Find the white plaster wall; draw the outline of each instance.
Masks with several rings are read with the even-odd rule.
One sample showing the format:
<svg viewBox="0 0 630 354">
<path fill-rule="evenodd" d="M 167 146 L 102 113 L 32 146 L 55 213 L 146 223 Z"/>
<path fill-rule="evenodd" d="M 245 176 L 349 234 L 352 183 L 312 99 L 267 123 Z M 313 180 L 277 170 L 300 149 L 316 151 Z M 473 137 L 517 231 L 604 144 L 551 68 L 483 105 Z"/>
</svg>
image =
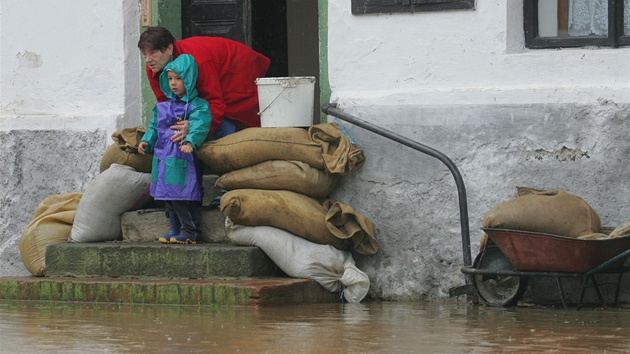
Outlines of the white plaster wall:
<svg viewBox="0 0 630 354">
<path fill-rule="evenodd" d="M 596 49 L 528 50 L 523 47 L 522 0 L 477 0 L 475 11 L 452 11 L 405 14 L 351 15 L 350 1 L 329 1 L 328 63 L 330 85 L 334 96 L 344 100 L 352 97 L 355 103 L 397 105 L 401 102 L 420 104 L 487 104 L 593 102 L 602 97 L 619 102 L 628 102 L 630 95 L 628 84 L 630 77 L 630 49 Z"/>
<path fill-rule="evenodd" d="M 531 50 L 524 48 L 522 0 L 477 0 L 475 11 L 459 11 L 365 15 L 351 15 L 350 1 L 328 0 L 328 74 L 332 100 L 345 112 L 443 152 L 452 159 L 462 175 L 466 186 L 472 253 L 473 259 L 477 255 L 483 215 L 494 206 L 515 197 L 516 186 L 565 190 L 583 198 L 599 213 L 603 226 L 613 227 L 630 220 L 630 166 L 626 163 L 630 148 L 630 48 L 590 48 Z M 448 298 L 448 290 L 465 282 L 461 270 L 463 254 L 456 186 L 448 169 L 437 160 L 341 121 L 364 151 L 367 161 L 361 169 L 345 177 L 333 198 L 351 205 L 374 221 L 381 247 L 376 255 L 355 257 L 359 265 L 371 278 L 371 296 L 384 299 Z M 560 300 L 553 287 L 536 287 L 525 296 Z M 574 292 L 564 296 L 577 300 Z"/>
<path fill-rule="evenodd" d="M 141 74 L 140 58 L 136 45 L 139 34 L 139 0 L 1 0 L 0 6 L 0 148 L 0 276 L 29 274 L 23 264 L 19 250 L 20 235 L 32 218 L 37 205 L 50 195 L 83 191 L 99 171 L 100 160 L 107 147 L 112 144 L 111 134 L 121 128 L 142 125 L 140 80 Z"/>
<path fill-rule="evenodd" d="M 140 59 L 135 46 L 139 30 L 137 23 L 138 2 L 134 0 L 99 1 L 95 0 L 76 1 L 72 0 L 3 0 L 0 9 L 1 24 L 0 59 L 0 129 L 69 129 L 80 130 L 100 128 L 113 132 L 120 124 L 138 124 L 142 122 L 140 115 Z"/>
</svg>

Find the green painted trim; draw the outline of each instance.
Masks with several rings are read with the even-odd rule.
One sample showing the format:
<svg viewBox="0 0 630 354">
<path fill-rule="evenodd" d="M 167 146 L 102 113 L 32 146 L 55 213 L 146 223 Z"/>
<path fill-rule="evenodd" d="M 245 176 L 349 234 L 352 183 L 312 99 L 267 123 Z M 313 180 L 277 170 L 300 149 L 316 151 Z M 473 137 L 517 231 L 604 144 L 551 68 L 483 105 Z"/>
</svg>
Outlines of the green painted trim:
<svg viewBox="0 0 630 354">
<path fill-rule="evenodd" d="M 330 102 L 331 92 L 328 73 L 328 0 L 318 0 L 319 41 L 319 70 L 320 104 L 322 104 Z M 321 118 L 321 123 L 325 123 L 327 120 L 327 115 L 322 114 Z M 318 111 L 322 107 L 317 107 Z"/>
<path fill-rule="evenodd" d="M 176 39 L 181 38 L 181 0 L 152 0 L 152 26 L 163 26 L 169 29 Z M 141 74 L 142 78 L 141 87 L 142 103 L 143 121 L 148 128 L 149 123 L 153 116 L 153 107 L 155 106 L 156 100 L 145 73 L 145 64 L 143 59 L 141 59 Z M 140 27 L 140 32 L 144 31 L 145 27 Z"/>
</svg>

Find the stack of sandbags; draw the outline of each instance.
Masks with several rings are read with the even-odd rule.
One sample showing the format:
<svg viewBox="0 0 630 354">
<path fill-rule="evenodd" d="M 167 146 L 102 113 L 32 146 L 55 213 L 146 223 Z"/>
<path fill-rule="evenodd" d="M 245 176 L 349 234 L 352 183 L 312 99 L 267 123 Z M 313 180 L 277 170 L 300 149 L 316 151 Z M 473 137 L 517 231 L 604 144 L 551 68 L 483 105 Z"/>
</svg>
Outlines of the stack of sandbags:
<svg viewBox="0 0 630 354">
<path fill-rule="evenodd" d="M 45 276 L 45 256 L 47 246 L 51 244 L 66 243 L 71 231 L 76 212 L 82 193 L 66 193 L 68 194 L 51 195 L 44 199 L 38 206 L 35 211 L 33 219 L 27 226 L 23 232 L 20 239 L 19 248 L 22 260 L 28 271 L 35 276 Z"/>
<path fill-rule="evenodd" d="M 138 153 L 138 145 L 143 136 L 146 132 L 146 128 L 137 127 L 132 128 L 127 128 L 114 132 L 111 137 L 115 142 L 108 147 L 103 156 L 100 163 L 100 171 L 101 173 L 110 167 L 114 163 L 133 167 L 136 171 L 144 173 L 151 173 L 153 154 L 149 153 L 143 155 Z"/>
<path fill-rule="evenodd" d="M 583 199 L 577 196 L 561 190 L 542 190 L 524 187 L 517 187 L 517 198 L 511 200 L 498 205 L 487 212 L 483 219 L 483 228 L 495 228 L 516 230 L 550 234 L 575 238 L 593 238 L 593 234 L 600 233 L 601 225 L 600 219 L 596 211 Z M 487 235 L 483 233 L 481 242 L 482 250 L 487 239 Z"/>
<path fill-rule="evenodd" d="M 363 165 L 364 161 L 363 152 L 344 135 L 335 123 L 325 123 L 312 126 L 308 129 L 296 128 L 249 128 L 215 141 L 207 142 L 196 152 L 198 157 L 220 175 L 215 186 L 229 191 L 221 199 L 221 211 L 238 226 L 268 226 L 280 228 L 314 243 L 330 245 L 342 251 L 353 247 L 356 252 L 368 255 L 376 252 L 378 247 L 372 222 L 349 206 L 325 198 L 333 191 L 340 177 Z"/>
</svg>

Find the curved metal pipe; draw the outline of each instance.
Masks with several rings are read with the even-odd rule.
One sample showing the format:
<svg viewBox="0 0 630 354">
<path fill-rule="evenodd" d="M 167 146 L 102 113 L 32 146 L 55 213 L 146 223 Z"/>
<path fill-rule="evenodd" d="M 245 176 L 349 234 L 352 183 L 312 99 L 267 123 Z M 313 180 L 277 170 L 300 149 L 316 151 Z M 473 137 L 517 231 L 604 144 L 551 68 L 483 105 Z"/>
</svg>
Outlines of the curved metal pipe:
<svg viewBox="0 0 630 354">
<path fill-rule="evenodd" d="M 439 151 L 427 146 L 370 123 L 348 114 L 337 108 L 336 104 L 328 103 L 321 106 L 322 112 L 328 115 L 334 116 L 365 129 L 433 157 L 438 159 L 448 167 L 454 178 L 458 191 L 463 254 L 463 258 L 464 266 L 471 266 L 472 262 L 469 231 L 469 225 L 466 194 L 464 182 L 458 169 L 449 157 Z M 466 284 L 472 284 L 471 275 L 466 275 Z"/>
</svg>

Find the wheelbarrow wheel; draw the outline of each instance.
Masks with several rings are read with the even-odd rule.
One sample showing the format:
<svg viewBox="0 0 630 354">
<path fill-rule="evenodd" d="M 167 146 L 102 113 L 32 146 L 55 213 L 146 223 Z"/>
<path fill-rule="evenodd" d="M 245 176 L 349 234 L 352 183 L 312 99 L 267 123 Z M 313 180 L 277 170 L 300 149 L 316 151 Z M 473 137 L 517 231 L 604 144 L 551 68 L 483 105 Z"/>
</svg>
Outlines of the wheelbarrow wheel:
<svg viewBox="0 0 630 354">
<path fill-rule="evenodd" d="M 520 299 L 524 293 L 527 287 L 527 277 L 491 275 L 474 275 L 473 285 L 480 301 L 486 305 L 500 307 L 508 307 L 516 304 Z M 473 267 L 478 269 L 497 270 L 514 270 L 514 267 L 496 245 L 488 245 L 483 252 L 480 252 L 474 260 Z"/>
</svg>

